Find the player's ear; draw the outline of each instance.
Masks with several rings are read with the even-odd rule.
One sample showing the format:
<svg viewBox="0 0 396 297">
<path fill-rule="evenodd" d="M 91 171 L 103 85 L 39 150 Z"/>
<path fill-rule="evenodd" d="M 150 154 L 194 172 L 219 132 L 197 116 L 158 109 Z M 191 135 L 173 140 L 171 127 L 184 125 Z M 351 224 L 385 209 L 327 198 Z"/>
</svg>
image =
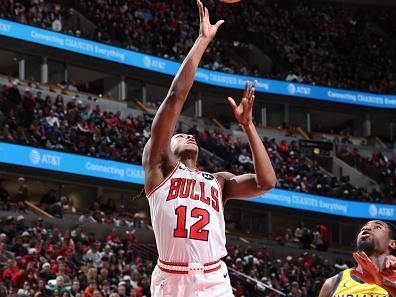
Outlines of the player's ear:
<svg viewBox="0 0 396 297">
<path fill-rule="evenodd" d="M 390 254 L 395 255 L 396 255 L 396 240 L 390 240 L 389 242 L 389 246 Z"/>
</svg>

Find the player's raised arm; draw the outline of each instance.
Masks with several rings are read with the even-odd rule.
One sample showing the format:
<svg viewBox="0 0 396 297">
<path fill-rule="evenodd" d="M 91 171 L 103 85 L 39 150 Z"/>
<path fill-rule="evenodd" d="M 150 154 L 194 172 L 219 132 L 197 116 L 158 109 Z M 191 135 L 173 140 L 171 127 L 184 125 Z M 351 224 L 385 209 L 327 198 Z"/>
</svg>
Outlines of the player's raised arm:
<svg viewBox="0 0 396 297">
<path fill-rule="evenodd" d="M 170 144 L 177 120 L 180 114 L 189 92 L 193 84 L 195 73 L 202 57 L 211 40 L 214 38 L 218 29 L 224 21 L 218 21 L 214 26 L 210 22 L 208 9 L 204 7 L 201 1 L 197 0 L 200 20 L 200 29 L 199 36 L 188 54 L 182 64 L 174 79 L 167 95 L 157 112 L 153 121 L 151 132 L 151 138 L 146 145 L 143 154 L 143 164 L 145 171 L 146 182 L 145 187 L 146 193 L 159 184 L 167 174 L 176 160 L 174 156 L 170 153 Z"/>
<path fill-rule="evenodd" d="M 230 97 L 228 99 L 236 119 L 240 124 L 247 135 L 251 151 L 252 151 L 255 174 L 246 174 L 238 176 L 225 172 L 216 173 L 216 175 L 223 179 L 224 184 L 223 189 L 223 199 L 250 198 L 258 196 L 275 187 L 276 183 L 276 176 L 271 161 L 252 121 L 252 113 L 255 96 L 254 94 L 256 81 L 254 82 L 250 88 L 247 81 L 241 102 L 238 106 L 235 101 L 235 100 Z"/>
<path fill-rule="evenodd" d="M 358 253 L 356 252 L 352 255 L 358 264 L 358 268 L 350 272 L 354 275 L 357 276 L 364 281 L 369 284 L 375 284 L 381 287 L 387 291 L 391 296 L 396 296 L 396 257 L 392 255 L 388 255 L 382 259 L 383 263 L 383 268 L 380 270 L 373 261 L 369 258 L 365 252 Z M 391 240 L 392 249 L 395 249 L 396 244 L 396 240 Z"/>
</svg>

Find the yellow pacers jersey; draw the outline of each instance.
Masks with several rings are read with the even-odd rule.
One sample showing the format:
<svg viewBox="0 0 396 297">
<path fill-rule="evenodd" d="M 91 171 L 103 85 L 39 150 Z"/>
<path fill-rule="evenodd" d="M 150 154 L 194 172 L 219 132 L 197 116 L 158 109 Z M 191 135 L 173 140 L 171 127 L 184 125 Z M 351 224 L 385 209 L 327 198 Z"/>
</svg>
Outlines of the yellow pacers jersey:
<svg viewBox="0 0 396 297">
<path fill-rule="evenodd" d="M 337 284 L 336 288 L 332 297 L 390 297 L 390 295 L 382 288 L 376 285 L 366 283 L 361 280 L 357 277 L 351 274 L 351 270 L 347 269 L 340 273 L 339 277 L 337 279 Z"/>
</svg>

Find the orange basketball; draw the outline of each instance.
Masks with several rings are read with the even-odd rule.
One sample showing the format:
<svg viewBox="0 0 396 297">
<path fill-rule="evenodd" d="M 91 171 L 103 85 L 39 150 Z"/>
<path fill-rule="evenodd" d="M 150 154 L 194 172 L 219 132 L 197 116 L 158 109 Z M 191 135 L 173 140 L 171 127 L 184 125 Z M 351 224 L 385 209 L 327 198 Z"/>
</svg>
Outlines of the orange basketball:
<svg viewBox="0 0 396 297">
<path fill-rule="evenodd" d="M 218 0 L 221 2 L 231 4 L 232 3 L 236 3 L 242 1 L 240 0 Z"/>
</svg>

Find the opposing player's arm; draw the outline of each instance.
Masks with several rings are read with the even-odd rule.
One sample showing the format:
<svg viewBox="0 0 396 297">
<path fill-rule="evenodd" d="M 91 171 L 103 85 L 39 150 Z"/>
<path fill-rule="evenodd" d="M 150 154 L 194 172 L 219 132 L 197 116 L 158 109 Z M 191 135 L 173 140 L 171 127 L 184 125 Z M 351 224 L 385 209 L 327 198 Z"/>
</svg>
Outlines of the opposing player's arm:
<svg viewBox="0 0 396 297">
<path fill-rule="evenodd" d="M 331 297 L 331 294 L 334 293 L 337 280 L 337 276 L 334 276 L 334 277 L 327 279 L 323 285 L 319 294 L 319 297 Z"/>
<path fill-rule="evenodd" d="M 395 258 L 392 254 L 385 257 L 384 267 L 380 270 L 377 266 L 368 256 L 365 252 L 356 252 L 352 254 L 354 258 L 358 264 L 359 268 L 351 271 L 352 274 L 358 277 L 367 283 L 371 284 L 375 284 L 381 287 L 387 291 L 391 296 L 396 296 L 396 265 Z M 392 240 L 391 246 L 396 246 L 396 241 Z"/>
<path fill-rule="evenodd" d="M 152 188 L 161 182 L 164 174 L 166 175 L 170 169 L 170 165 L 175 162 L 175 158 L 170 152 L 170 142 L 175 129 L 176 123 L 193 83 L 196 70 L 203 55 L 210 42 L 214 37 L 218 29 L 224 21 L 219 21 L 214 25 L 210 25 L 209 13 L 200 0 L 197 1 L 200 19 L 200 29 L 199 36 L 181 66 L 173 81 L 169 91 L 165 99 L 159 108 L 154 118 L 151 130 L 151 137 L 145 147 L 143 154 L 143 165 L 145 169 L 146 177 L 150 177 L 149 182 L 145 185 L 146 193 Z"/>
<path fill-rule="evenodd" d="M 248 138 L 249 143 L 253 158 L 253 163 L 255 171 L 255 174 L 245 174 L 237 176 L 224 172 L 216 173 L 223 179 L 223 199 L 239 199 L 256 197 L 275 187 L 276 183 L 276 175 L 271 163 L 271 161 L 253 123 L 252 118 L 252 112 L 255 96 L 254 94 L 256 81 L 254 82 L 250 88 L 247 81 L 242 100 L 238 106 L 233 99 L 229 97 L 228 100 L 233 110 L 234 116 L 241 125 Z"/>
<path fill-rule="evenodd" d="M 384 285 L 382 286 L 390 295 L 390 297 L 395 297 L 396 295 L 396 282 L 394 282 L 386 281 Z"/>
</svg>

